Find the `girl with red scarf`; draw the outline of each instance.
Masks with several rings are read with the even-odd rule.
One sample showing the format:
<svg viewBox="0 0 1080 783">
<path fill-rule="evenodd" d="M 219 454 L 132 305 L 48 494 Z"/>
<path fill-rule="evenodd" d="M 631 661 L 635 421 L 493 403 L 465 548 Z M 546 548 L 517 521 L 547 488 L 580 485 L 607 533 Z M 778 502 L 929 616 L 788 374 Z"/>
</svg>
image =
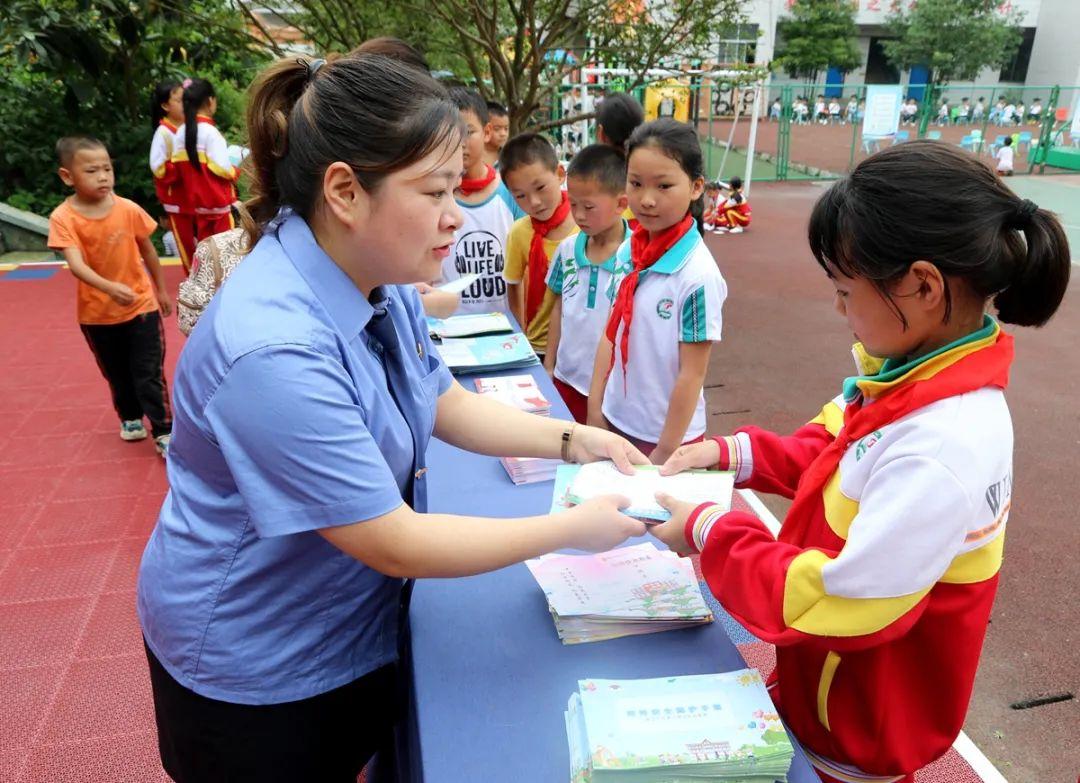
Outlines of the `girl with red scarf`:
<svg viewBox="0 0 1080 783">
<path fill-rule="evenodd" d="M 628 437 L 657 464 L 661 464 L 683 443 L 700 440 L 705 431 L 706 417 L 703 385 L 713 342 L 721 340 L 721 310 L 727 294 L 726 284 L 702 239 L 697 219 L 703 212 L 703 157 L 697 135 L 690 126 L 668 118 L 637 127 L 628 141 L 627 194 L 630 208 L 640 223 L 616 256 L 616 294 L 604 336 L 598 346 L 589 397 L 588 424 L 612 428 Z"/>
<path fill-rule="evenodd" d="M 668 474 L 696 466 L 735 471 L 737 485 L 794 499 L 777 538 L 753 515 L 660 497 L 674 517 L 653 532 L 677 552 L 700 551 L 703 575 L 724 607 L 754 635 L 776 645 L 777 663 L 769 688 L 782 716 L 824 781 L 912 782 L 916 771 L 946 753 L 962 728 L 998 580 L 1011 501 L 1013 430 L 1004 395 L 1013 356 L 1013 339 L 985 312 L 991 299 L 1001 322 L 1040 327 L 1056 312 L 1068 285 L 1071 255 L 1061 226 L 1053 214 L 1017 197 L 978 161 L 945 145 L 919 141 L 884 151 L 867 159 L 819 200 L 809 221 L 810 248 L 836 290 L 836 307 L 856 336 L 858 374 L 844 381 L 841 392 L 814 420 L 787 437 L 751 427 L 677 451 L 660 470 Z"/>
</svg>

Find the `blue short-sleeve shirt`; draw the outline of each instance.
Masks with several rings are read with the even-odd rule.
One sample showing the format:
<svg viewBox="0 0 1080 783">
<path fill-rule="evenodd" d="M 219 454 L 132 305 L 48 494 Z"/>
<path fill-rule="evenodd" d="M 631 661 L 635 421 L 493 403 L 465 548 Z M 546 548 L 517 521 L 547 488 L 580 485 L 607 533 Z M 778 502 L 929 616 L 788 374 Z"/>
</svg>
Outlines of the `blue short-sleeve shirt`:
<svg viewBox="0 0 1080 783">
<path fill-rule="evenodd" d="M 338 687 L 396 659 L 400 580 L 385 576 L 335 548 L 317 532 L 321 528 L 362 522 L 395 510 L 416 488 L 417 505 L 422 505 L 421 481 L 415 475 L 433 428 L 437 397 L 451 385 L 451 377 L 431 345 L 419 298 L 412 286 L 378 288 L 369 301 L 317 244 L 304 219 L 293 215 L 258 243 L 208 306 L 181 355 L 174 385 L 174 426 L 168 464 L 170 490 L 143 557 L 138 586 L 138 613 L 149 648 L 183 686 L 211 698 L 245 704 L 270 704 L 306 698 Z M 378 308 L 393 319 L 408 384 L 395 403 L 380 354 L 365 328 Z"/>
</svg>

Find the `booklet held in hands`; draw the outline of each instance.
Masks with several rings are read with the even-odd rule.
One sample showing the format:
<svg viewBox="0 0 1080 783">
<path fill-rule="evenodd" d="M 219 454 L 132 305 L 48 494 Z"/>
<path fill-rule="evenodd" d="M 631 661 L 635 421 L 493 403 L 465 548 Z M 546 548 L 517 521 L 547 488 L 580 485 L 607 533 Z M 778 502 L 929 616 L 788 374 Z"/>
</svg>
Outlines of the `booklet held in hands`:
<svg viewBox="0 0 1080 783">
<path fill-rule="evenodd" d="M 569 466 L 577 470 L 566 493 L 566 499 L 572 504 L 579 504 L 597 496 L 610 495 L 622 495 L 630 499 L 630 507 L 623 512 L 630 516 L 660 522 L 669 520 L 672 515 L 655 500 L 656 492 L 663 492 L 679 500 L 696 504 L 707 502 L 729 509 L 734 485 L 734 473 L 728 472 L 693 470 L 662 477 L 657 466 L 635 466 L 635 474 L 623 474 L 612 461 L 601 461 L 578 466 Z"/>
</svg>

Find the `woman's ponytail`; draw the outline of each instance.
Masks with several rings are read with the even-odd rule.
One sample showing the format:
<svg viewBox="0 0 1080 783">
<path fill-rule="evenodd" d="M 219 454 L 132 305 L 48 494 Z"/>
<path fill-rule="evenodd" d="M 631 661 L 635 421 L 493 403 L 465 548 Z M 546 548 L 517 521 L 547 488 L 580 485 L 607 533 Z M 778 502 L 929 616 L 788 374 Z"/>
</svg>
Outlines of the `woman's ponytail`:
<svg viewBox="0 0 1080 783">
<path fill-rule="evenodd" d="M 1040 326 L 1046 323 L 1059 307 L 1069 283 L 1071 268 L 1071 260 L 1067 237 L 1057 217 L 1027 200 L 1018 200 L 1013 214 L 1006 219 L 1005 230 L 1010 232 L 1014 229 L 1023 233 L 1024 243 L 1016 242 L 1013 256 L 1012 277 L 1006 288 L 994 296 L 994 303 L 1001 321 L 1023 326 Z"/>
<path fill-rule="evenodd" d="M 246 211 L 241 214 L 241 223 L 247 234 L 249 247 L 254 247 L 261 235 L 263 227 L 277 214 L 281 206 L 281 195 L 275 172 L 277 164 L 288 152 L 288 119 L 293 108 L 303 95 L 312 71 L 312 63 L 301 58 L 287 58 L 271 64 L 256 77 L 249 90 L 246 114 L 246 122 L 250 152 L 245 161 L 246 171 L 249 177 L 250 197 L 245 203 Z"/>
<path fill-rule="evenodd" d="M 189 163 L 199 172 L 202 167 L 198 152 L 198 112 L 210 99 L 216 96 L 213 86 L 209 81 L 202 79 L 189 79 L 184 82 L 183 106 L 185 121 L 184 147 L 187 153 Z"/>
</svg>

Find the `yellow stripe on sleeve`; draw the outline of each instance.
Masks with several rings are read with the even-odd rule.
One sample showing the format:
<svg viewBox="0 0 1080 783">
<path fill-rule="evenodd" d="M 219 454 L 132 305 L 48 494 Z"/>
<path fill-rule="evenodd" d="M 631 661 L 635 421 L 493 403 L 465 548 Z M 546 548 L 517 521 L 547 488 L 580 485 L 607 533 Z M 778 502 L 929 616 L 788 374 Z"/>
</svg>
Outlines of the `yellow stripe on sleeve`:
<svg viewBox="0 0 1080 783">
<path fill-rule="evenodd" d="M 830 434 L 835 437 L 840 431 L 843 425 L 844 415 L 843 409 L 834 401 L 830 401 L 823 408 L 819 415 L 809 422 L 809 424 L 818 424 L 823 425 Z"/>
</svg>

